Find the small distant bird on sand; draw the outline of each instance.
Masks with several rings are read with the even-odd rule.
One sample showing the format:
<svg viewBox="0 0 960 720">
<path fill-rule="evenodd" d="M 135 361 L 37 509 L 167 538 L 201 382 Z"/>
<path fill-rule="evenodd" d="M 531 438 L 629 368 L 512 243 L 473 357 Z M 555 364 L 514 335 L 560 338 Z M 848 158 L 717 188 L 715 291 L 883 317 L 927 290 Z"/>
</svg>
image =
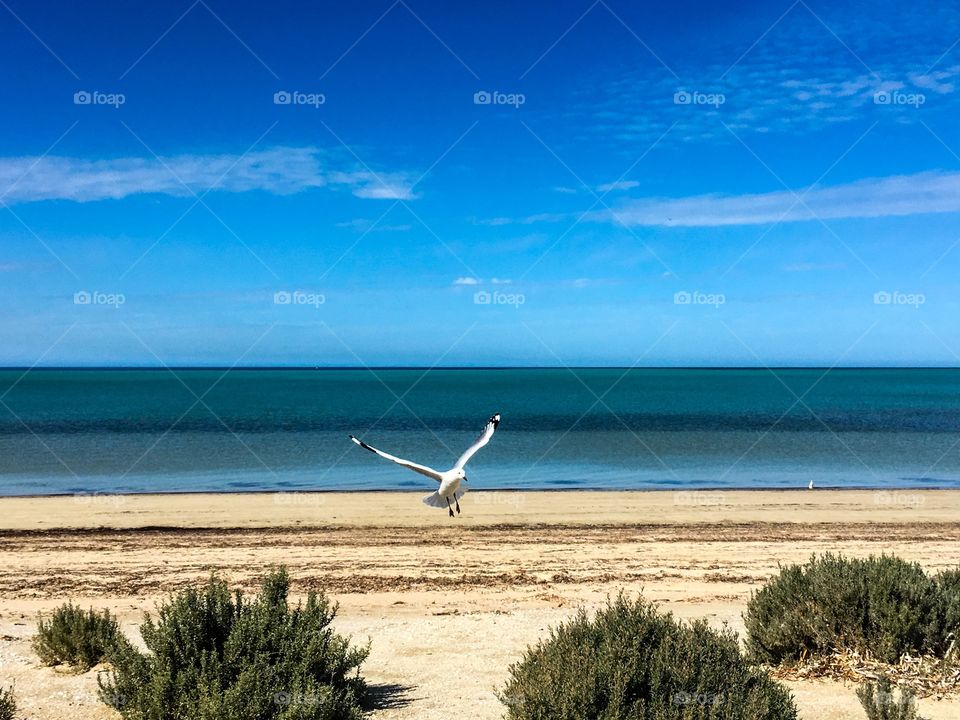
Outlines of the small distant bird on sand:
<svg viewBox="0 0 960 720">
<path fill-rule="evenodd" d="M 814 488 L 814 482 L 812 479 L 809 481 L 808 488 L 809 490 L 813 490 Z"/>
<path fill-rule="evenodd" d="M 461 456 L 453 467 L 446 471 L 438 471 L 426 466 L 402 459 L 381 451 L 350 435 L 350 439 L 359 446 L 384 458 L 439 482 L 440 486 L 438 490 L 424 498 L 422 502 L 431 507 L 440 508 L 447 507 L 450 517 L 454 517 L 454 511 L 450 501 L 454 503 L 457 514 L 461 512 L 458 500 L 466 493 L 466 488 L 460 485 L 468 481 L 464 468 L 473 455 L 488 443 L 493 435 L 500 421 L 500 414 L 496 413 L 488 421 L 483 431 L 477 439 Z"/>
</svg>

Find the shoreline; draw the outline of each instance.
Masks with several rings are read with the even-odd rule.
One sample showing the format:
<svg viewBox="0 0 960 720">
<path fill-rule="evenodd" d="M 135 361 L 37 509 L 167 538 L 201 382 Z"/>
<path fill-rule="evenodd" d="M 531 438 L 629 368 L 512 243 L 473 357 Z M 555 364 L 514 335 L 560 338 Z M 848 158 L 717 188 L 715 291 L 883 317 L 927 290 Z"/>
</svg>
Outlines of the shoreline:
<svg viewBox="0 0 960 720">
<path fill-rule="evenodd" d="M 208 365 L 117 365 L 113 366 L 95 365 L 67 366 L 43 365 L 25 366 L 1 365 L 0 371 L 157 371 L 166 372 L 179 370 L 242 371 L 246 370 L 269 371 L 308 371 L 353 370 L 367 372 L 378 370 L 409 370 L 413 371 L 436 370 L 456 371 L 465 370 L 600 370 L 687 370 L 702 371 L 725 370 L 748 370 L 752 371 L 787 370 L 835 371 L 854 370 L 959 370 L 957 366 L 948 364 L 938 365 L 768 365 L 759 364 L 755 365 L 600 365 L 465 365 L 461 366 L 379 365 L 323 365 L 319 366 L 307 365 L 238 365 L 230 366 Z"/>
<path fill-rule="evenodd" d="M 380 489 L 358 488 L 331 488 L 289 489 L 285 488 L 201 490 L 106 492 L 102 491 L 85 491 L 5 495 L 0 492 L 0 501 L 21 499 L 28 500 L 51 498 L 114 497 L 166 497 L 208 495 L 212 496 L 259 495 L 300 495 L 417 494 L 429 492 L 429 485 L 422 488 L 386 488 Z M 643 494 L 692 492 L 727 493 L 778 493 L 811 492 L 807 487 L 741 487 L 692 485 L 669 488 L 563 487 L 532 488 L 528 487 L 486 487 L 481 490 L 469 490 L 470 494 L 489 493 L 527 493 L 531 494 L 548 493 L 604 493 Z M 897 485 L 893 486 L 871 485 L 817 485 L 812 492 L 952 492 L 960 492 L 960 485 Z"/>
<path fill-rule="evenodd" d="M 455 518 L 419 502 L 427 488 L 417 491 L 234 492 L 218 493 L 91 494 L 0 498 L 0 533 L 62 529 L 214 528 L 218 529 L 372 527 L 465 528 L 499 526 L 524 527 L 548 526 L 621 527 L 706 525 L 893 524 L 960 526 L 960 490 L 921 489 L 709 490 L 622 491 L 572 490 L 500 491 L 469 491 L 461 502 L 463 513 Z"/>
</svg>

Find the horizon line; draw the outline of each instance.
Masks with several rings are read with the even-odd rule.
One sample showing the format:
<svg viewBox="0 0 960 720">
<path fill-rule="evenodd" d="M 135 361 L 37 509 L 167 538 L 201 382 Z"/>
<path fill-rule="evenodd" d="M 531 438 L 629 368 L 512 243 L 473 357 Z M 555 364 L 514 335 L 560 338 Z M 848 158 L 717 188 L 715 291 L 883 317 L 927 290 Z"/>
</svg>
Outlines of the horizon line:
<svg viewBox="0 0 960 720">
<path fill-rule="evenodd" d="M 351 370 L 364 371 L 387 370 L 475 370 L 479 371 L 502 370 L 815 370 L 959 370 L 959 365 L 784 365 L 772 364 L 768 365 L 523 365 L 440 365 L 436 366 L 422 365 L 241 365 L 234 366 L 222 365 L 54 365 L 31 366 L 0 365 L 0 371 L 107 371 L 111 370 L 150 371 L 198 370 L 223 371 L 239 370 L 274 371 L 320 371 Z"/>
</svg>

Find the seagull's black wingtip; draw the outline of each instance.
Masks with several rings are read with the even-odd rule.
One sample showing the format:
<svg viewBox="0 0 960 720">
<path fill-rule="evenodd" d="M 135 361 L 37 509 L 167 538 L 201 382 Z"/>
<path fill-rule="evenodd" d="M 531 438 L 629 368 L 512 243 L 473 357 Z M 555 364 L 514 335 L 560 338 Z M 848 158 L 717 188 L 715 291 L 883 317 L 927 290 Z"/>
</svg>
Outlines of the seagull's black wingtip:
<svg viewBox="0 0 960 720">
<path fill-rule="evenodd" d="M 377 453 L 378 451 L 361 440 L 351 435 L 351 440 L 359 446 L 371 452 Z"/>
</svg>

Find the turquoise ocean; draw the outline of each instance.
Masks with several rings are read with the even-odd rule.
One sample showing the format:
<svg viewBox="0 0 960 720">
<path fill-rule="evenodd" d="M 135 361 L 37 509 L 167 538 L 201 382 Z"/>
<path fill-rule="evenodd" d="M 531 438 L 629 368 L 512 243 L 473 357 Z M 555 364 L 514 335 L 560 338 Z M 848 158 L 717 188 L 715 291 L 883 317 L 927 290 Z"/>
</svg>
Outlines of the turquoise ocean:
<svg viewBox="0 0 960 720">
<path fill-rule="evenodd" d="M 287 490 L 429 489 L 430 480 L 374 457 L 347 440 L 354 433 L 380 449 L 441 469 L 451 466 L 494 411 L 502 413 L 502 423 L 492 441 L 467 467 L 472 489 L 634 489 L 804 488 L 811 479 L 820 487 L 960 487 L 960 369 L 432 369 L 200 370 L 0 369 L 0 495 L 94 493 Z"/>
</svg>

